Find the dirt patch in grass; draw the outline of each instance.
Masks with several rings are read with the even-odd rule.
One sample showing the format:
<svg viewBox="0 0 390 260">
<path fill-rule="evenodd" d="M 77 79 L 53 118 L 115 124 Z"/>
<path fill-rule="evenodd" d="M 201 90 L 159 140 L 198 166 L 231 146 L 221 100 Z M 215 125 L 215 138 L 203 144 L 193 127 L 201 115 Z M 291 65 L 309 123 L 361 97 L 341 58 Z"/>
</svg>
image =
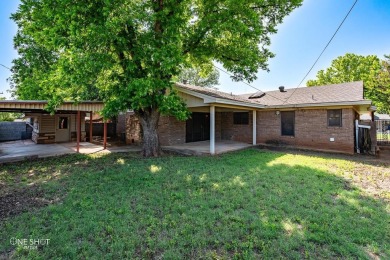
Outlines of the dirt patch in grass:
<svg viewBox="0 0 390 260">
<path fill-rule="evenodd" d="M 51 198 L 49 199 L 42 188 L 38 186 L 33 185 L 28 187 L 10 192 L 4 195 L 0 196 L 0 220 L 23 213 L 24 212 L 28 212 L 38 208 L 44 207 L 48 205 L 59 201 L 60 199 L 59 197 Z"/>
<path fill-rule="evenodd" d="M 295 149 L 288 147 L 279 147 L 271 146 L 269 147 L 258 147 L 261 149 L 297 155 L 309 156 L 313 158 L 322 158 L 327 160 L 325 161 L 317 162 L 320 164 L 324 164 L 329 172 L 342 177 L 346 182 L 345 190 L 350 190 L 351 185 L 359 188 L 368 195 L 374 198 L 390 202 L 390 161 L 385 161 L 380 158 L 370 155 L 359 154 L 351 155 L 330 153 Z"/>
</svg>

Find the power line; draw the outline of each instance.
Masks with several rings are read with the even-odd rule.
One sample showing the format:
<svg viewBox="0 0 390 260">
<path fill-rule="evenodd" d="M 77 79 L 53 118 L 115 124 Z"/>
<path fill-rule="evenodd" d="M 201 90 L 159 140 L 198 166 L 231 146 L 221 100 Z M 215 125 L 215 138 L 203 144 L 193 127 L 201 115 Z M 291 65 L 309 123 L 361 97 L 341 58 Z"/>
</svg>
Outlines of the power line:
<svg viewBox="0 0 390 260">
<path fill-rule="evenodd" d="M 0 66 L 1 66 L 11 71 L 11 69 L 2 64 L 0 64 Z M 2 93 L 4 92 L 0 92 L 0 95 L 4 94 Z"/>
<path fill-rule="evenodd" d="M 0 66 L 1 66 L 11 71 L 11 69 L 2 64 L 0 64 Z"/>
<path fill-rule="evenodd" d="M 213 64 L 212 64 L 214 67 L 221 71 L 230 76 L 234 76 L 232 74 L 218 67 Z M 264 93 L 263 91 L 255 87 L 244 81 L 240 81 L 243 83 L 254 89 L 258 91 L 260 91 Z M 270 93 L 266 93 L 266 95 L 270 96 L 281 101 L 285 101 L 279 98 L 269 94 Z"/>
<path fill-rule="evenodd" d="M 234 76 L 232 74 L 218 67 L 213 64 L 214 67 L 221 71 L 230 76 Z M 261 90 L 255 87 L 244 81 L 240 81 L 243 83 L 253 88 L 254 89 L 259 90 L 257 91 L 261 91 Z"/>
<path fill-rule="evenodd" d="M 283 104 L 285 104 L 291 97 L 295 92 L 298 87 L 299 89 L 299 87 L 309 74 L 312 70 L 322 55 L 330 44 L 337 33 L 349 15 L 355 6 L 358 1 L 359 0 L 355 0 L 354 4 L 352 6 L 340 24 L 335 32 L 322 51 L 309 70 L 303 78 L 299 84 L 294 90 L 291 95 L 287 98 Z"/>
</svg>

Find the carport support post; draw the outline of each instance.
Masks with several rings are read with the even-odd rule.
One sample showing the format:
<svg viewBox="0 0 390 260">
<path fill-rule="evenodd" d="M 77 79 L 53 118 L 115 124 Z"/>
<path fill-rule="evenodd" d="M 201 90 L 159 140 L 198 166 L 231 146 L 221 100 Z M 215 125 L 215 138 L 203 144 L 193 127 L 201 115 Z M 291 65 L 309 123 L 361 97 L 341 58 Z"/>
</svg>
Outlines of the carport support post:
<svg viewBox="0 0 390 260">
<path fill-rule="evenodd" d="M 90 144 L 92 142 L 93 134 L 93 130 L 92 126 L 93 128 L 92 119 L 93 113 L 94 112 L 90 111 L 90 115 L 89 130 L 89 140 Z"/>
<path fill-rule="evenodd" d="M 252 118 L 253 116 L 252 120 L 253 122 L 252 121 L 253 125 L 253 143 L 251 144 L 256 145 L 257 141 L 256 140 L 256 110 L 253 110 L 253 114 Z"/>
<path fill-rule="evenodd" d="M 210 154 L 215 154 L 215 107 L 216 106 L 212 105 L 210 107 Z"/>
<path fill-rule="evenodd" d="M 107 143 L 107 124 L 106 120 L 104 120 L 104 124 L 103 139 L 103 145 L 104 149 L 106 149 Z"/>
<path fill-rule="evenodd" d="M 77 111 L 77 125 L 76 123 L 77 129 L 76 128 L 77 134 L 77 153 L 79 153 L 80 147 L 81 131 L 81 112 L 79 111 Z"/>
</svg>

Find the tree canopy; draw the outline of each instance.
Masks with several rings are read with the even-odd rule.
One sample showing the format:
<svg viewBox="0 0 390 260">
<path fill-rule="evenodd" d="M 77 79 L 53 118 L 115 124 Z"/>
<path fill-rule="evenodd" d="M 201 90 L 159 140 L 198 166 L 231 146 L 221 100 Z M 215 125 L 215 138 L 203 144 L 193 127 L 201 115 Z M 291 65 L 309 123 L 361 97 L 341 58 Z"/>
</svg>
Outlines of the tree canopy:
<svg viewBox="0 0 390 260">
<path fill-rule="evenodd" d="M 384 55 L 385 59 L 381 61 L 381 69 L 377 78 L 377 88 L 378 90 L 374 93 L 373 93 L 375 96 L 375 100 L 377 100 L 378 112 L 390 114 L 390 55 Z"/>
<path fill-rule="evenodd" d="M 212 88 L 217 88 L 214 86 L 219 84 L 219 71 L 212 66 L 207 66 L 206 68 L 192 67 L 188 68 L 184 68 L 181 72 L 178 77 L 179 82 L 193 85 L 198 86 Z"/>
<path fill-rule="evenodd" d="M 145 156 L 154 156 L 159 154 L 157 127 L 160 114 L 170 114 L 181 120 L 186 119 L 189 114 L 184 103 L 172 88 L 175 76 L 179 75 L 182 68 L 191 67 L 192 64 L 210 64 L 214 61 L 218 62 L 233 75 L 233 79 L 251 81 L 256 79 L 256 73 L 259 69 L 268 70 L 267 60 L 275 55 L 266 48 L 270 45 L 270 34 L 277 32 L 276 27 L 290 12 L 301 4 L 302 0 L 132 0 L 102 1 L 98 0 L 23 0 L 17 11 L 12 17 L 19 27 L 14 41 L 20 57 L 14 61 L 12 81 L 14 86 L 14 95 L 20 98 L 49 99 L 49 110 L 66 100 L 100 99 L 106 103 L 102 114 L 106 117 L 116 115 L 119 111 L 133 109 L 140 120 L 143 132 L 143 150 Z"/>
<path fill-rule="evenodd" d="M 318 71 L 317 75 L 317 79 L 308 81 L 306 86 L 316 86 L 321 85 L 343 83 L 347 82 L 360 81 L 364 81 L 364 97 L 372 100 L 375 105 L 377 106 L 378 112 L 386 113 L 390 113 L 390 61 L 389 56 L 385 56 L 386 60 L 380 60 L 377 56 L 373 55 L 364 56 L 348 53 L 345 55 L 339 57 L 332 61 L 331 66 L 325 70 Z"/>
<path fill-rule="evenodd" d="M 22 114 L 21 113 L 5 112 L 0 112 L 0 122 L 3 121 L 13 121 L 18 118 L 20 118 Z M 0 97 L 0 100 L 5 100 L 5 97 Z"/>
</svg>

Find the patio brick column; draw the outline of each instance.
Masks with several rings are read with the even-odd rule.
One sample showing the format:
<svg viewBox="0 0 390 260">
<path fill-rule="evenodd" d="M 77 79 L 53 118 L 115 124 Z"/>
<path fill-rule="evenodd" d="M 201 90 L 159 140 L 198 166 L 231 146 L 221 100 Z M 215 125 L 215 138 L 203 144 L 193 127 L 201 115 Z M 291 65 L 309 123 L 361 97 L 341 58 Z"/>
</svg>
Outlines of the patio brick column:
<svg viewBox="0 0 390 260">
<path fill-rule="evenodd" d="M 215 154 L 215 107 L 216 106 L 212 105 L 210 107 L 210 154 Z"/>
<path fill-rule="evenodd" d="M 252 122 L 253 124 L 253 140 L 252 144 L 255 145 L 256 145 L 257 142 L 256 137 L 256 130 L 257 132 L 256 127 L 257 127 L 256 122 L 256 110 L 253 110 Z"/>
</svg>

